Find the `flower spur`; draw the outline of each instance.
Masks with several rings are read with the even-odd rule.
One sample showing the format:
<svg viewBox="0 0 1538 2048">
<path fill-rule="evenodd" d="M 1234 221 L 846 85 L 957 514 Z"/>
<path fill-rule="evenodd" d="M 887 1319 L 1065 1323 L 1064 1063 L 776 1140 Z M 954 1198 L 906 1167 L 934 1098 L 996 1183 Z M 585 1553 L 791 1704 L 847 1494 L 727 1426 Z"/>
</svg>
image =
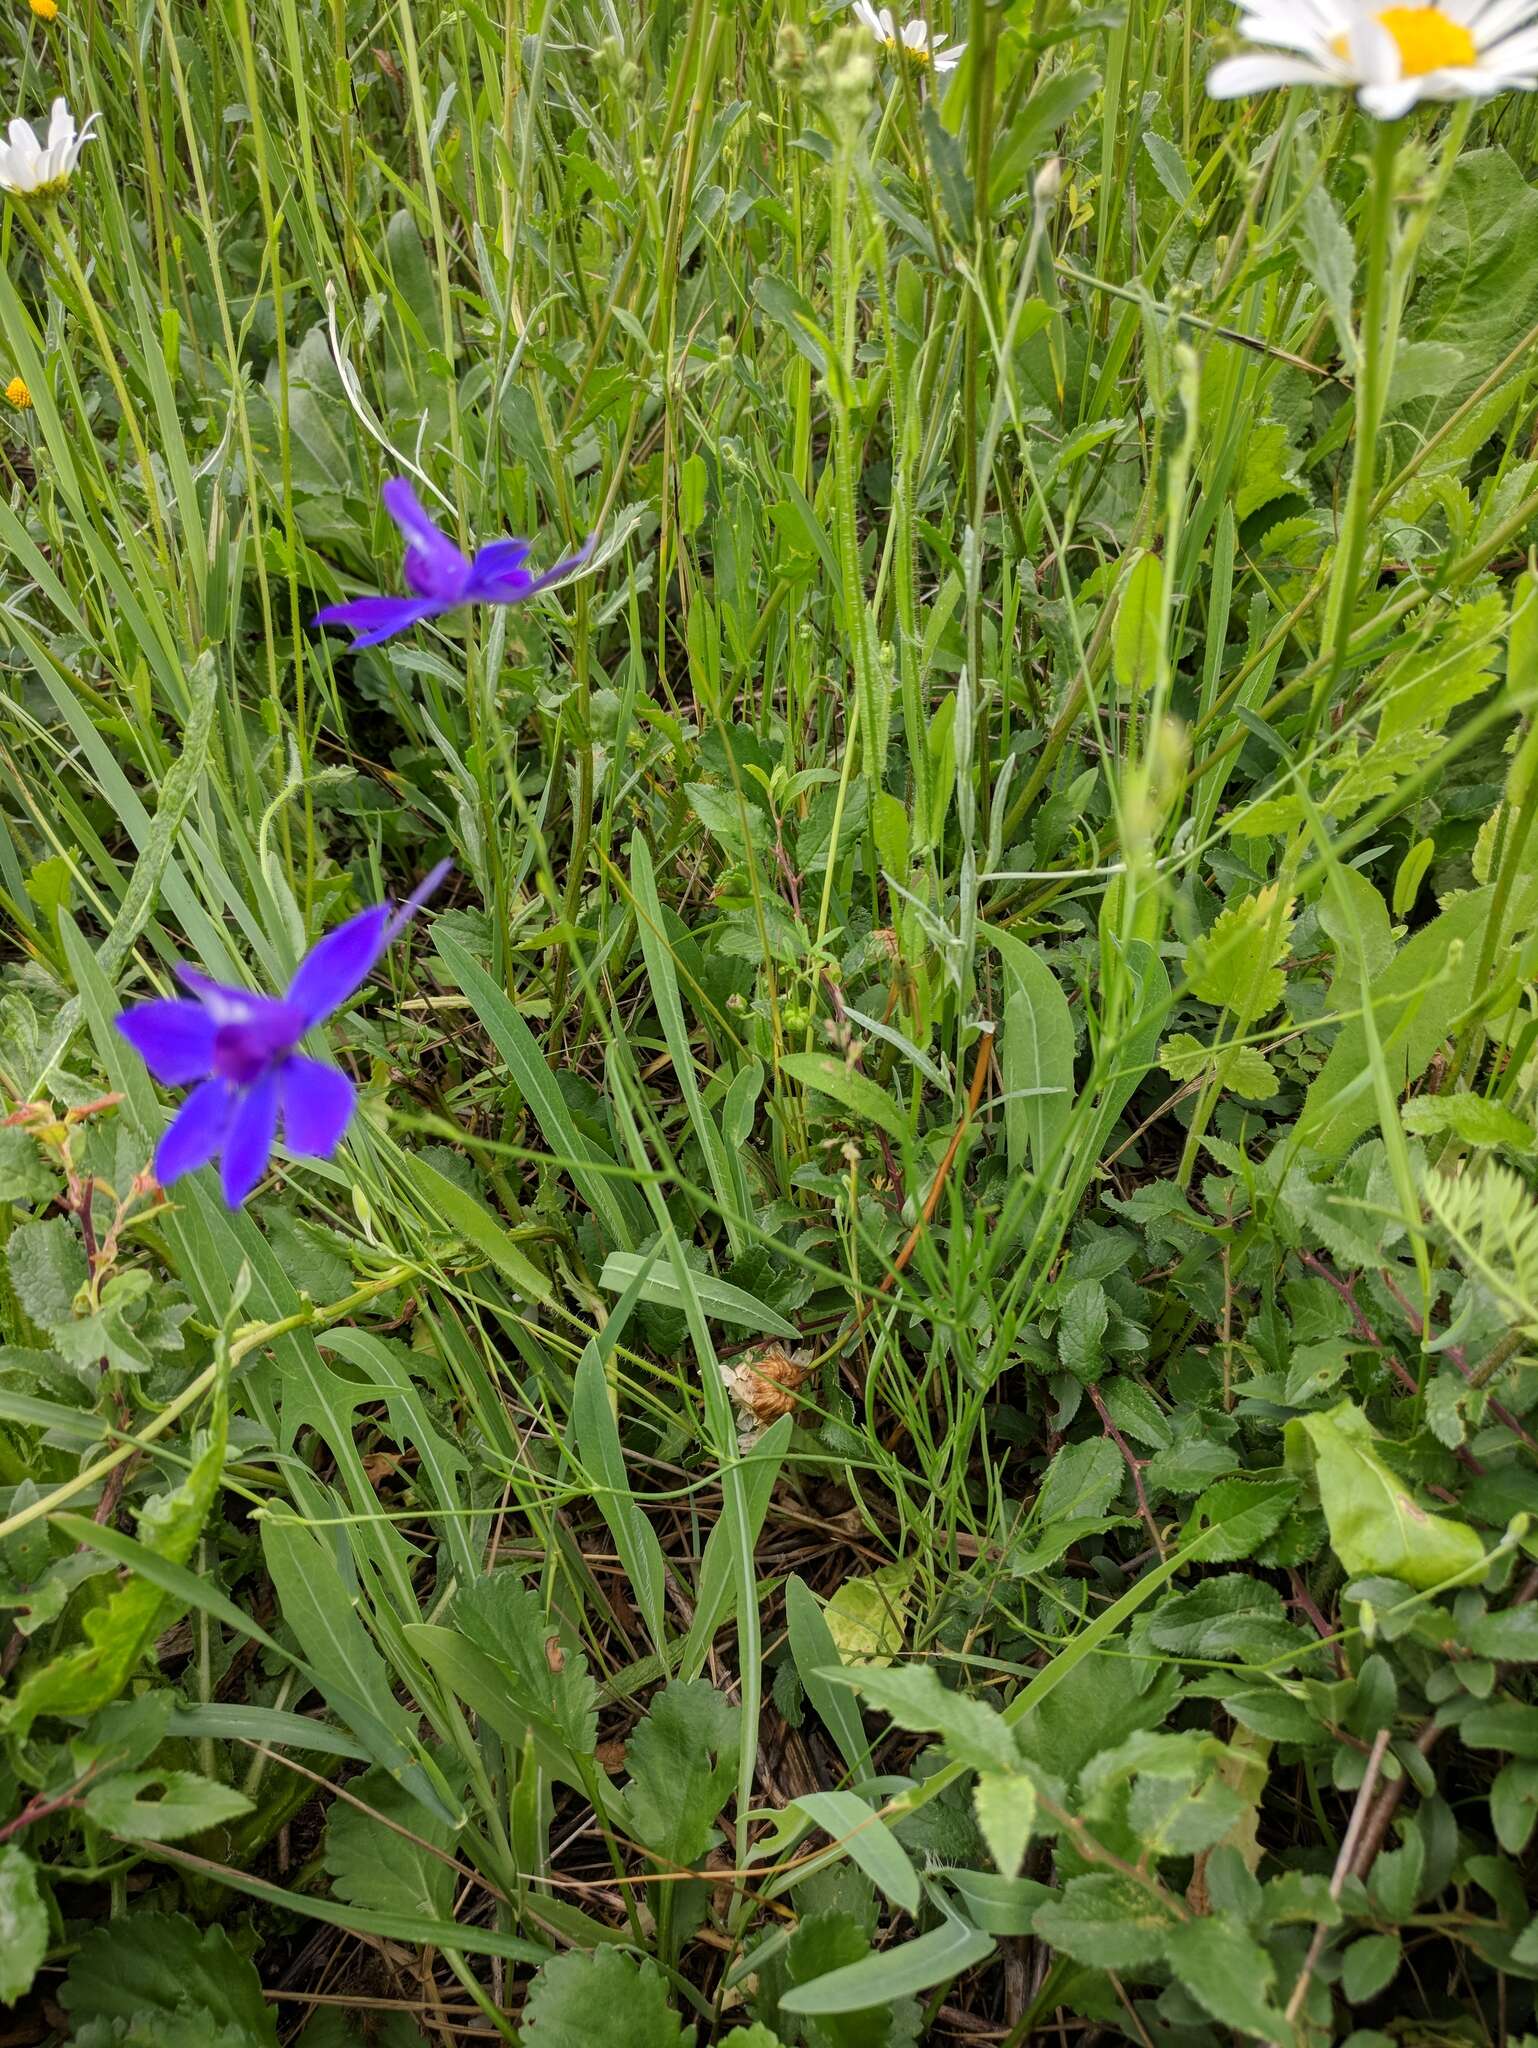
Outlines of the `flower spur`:
<svg viewBox="0 0 1538 2048">
<path fill-rule="evenodd" d="M 342 1071 L 296 1050 L 307 1033 L 335 1012 L 360 988 L 391 943 L 445 878 L 451 863 L 438 864 L 398 909 L 382 903 L 360 913 L 321 938 L 306 955 L 282 997 L 265 996 L 215 982 L 183 965 L 176 972 L 191 996 L 149 1001 L 121 1013 L 115 1025 L 162 1086 L 196 1084 L 160 1140 L 155 1157 L 155 1176 L 165 1186 L 222 1155 L 222 1190 L 231 1209 L 241 1206 L 267 1170 L 281 1115 L 288 1152 L 330 1158 L 340 1142 L 355 1106 L 355 1085 Z"/>
<path fill-rule="evenodd" d="M 381 495 L 386 510 L 405 536 L 404 577 L 412 597 L 366 596 L 323 608 L 312 618 L 315 625 L 344 624 L 354 632 L 353 647 L 373 646 L 418 623 L 471 603 L 512 604 L 531 598 L 587 563 L 594 540 L 538 576 L 525 567 L 532 543 L 512 538 L 489 542 L 468 559 L 428 515 L 409 480 L 399 476 L 384 483 Z"/>
</svg>

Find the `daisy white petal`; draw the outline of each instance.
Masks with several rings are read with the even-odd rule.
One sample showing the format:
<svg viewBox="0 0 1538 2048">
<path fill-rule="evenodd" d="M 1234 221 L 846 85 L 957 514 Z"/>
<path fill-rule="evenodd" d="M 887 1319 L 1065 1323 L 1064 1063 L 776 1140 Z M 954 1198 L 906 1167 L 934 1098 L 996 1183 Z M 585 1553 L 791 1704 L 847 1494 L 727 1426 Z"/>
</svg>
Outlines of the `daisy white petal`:
<svg viewBox="0 0 1538 2048">
<path fill-rule="evenodd" d="M 17 117 L 9 123 L 7 144 L 0 147 L 0 188 L 50 201 L 59 195 L 78 162 L 81 146 L 89 137 L 94 115 L 78 133 L 66 101 L 61 97 L 54 100 L 45 142 L 41 142 L 29 123 Z"/>
<path fill-rule="evenodd" d="M 1291 57 L 1252 54 L 1221 61 L 1208 76 L 1207 87 L 1210 97 L 1235 98 L 1294 84 L 1327 84 L 1335 82 L 1330 73 L 1320 64 Z"/>
</svg>

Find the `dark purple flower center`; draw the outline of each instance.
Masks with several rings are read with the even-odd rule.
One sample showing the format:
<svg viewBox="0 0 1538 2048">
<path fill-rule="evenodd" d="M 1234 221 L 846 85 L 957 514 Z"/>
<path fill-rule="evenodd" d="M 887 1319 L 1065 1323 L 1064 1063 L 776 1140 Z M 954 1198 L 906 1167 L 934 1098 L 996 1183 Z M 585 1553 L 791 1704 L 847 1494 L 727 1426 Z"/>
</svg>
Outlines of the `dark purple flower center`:
<svg viewBox="0 0 1538 2048">
<path fill-rule="evenodd" d="M 463 597 L 470 577 L 471 564 L 446 540 L 442 548 L 429 550 L 413 546 L 407 548 L 404 558 L 405 578 L 410 588 L 420 597 L 436 601 L 454 603 Z"/>
<path fill-rule="evenodd" d="M 216 1031 L 213 1049 L 213 1072 L 218 1077 L 239 1086 L 247 1086 L 257 1080 L 266 1068 L 292 1051 L 303 1026 L 287 1014 L 269 1014 L 243 1021 L 224 1024 Z M 273 1011 L 287 1011 L 287 1006 L 273 1005 Z"/>
</svg>

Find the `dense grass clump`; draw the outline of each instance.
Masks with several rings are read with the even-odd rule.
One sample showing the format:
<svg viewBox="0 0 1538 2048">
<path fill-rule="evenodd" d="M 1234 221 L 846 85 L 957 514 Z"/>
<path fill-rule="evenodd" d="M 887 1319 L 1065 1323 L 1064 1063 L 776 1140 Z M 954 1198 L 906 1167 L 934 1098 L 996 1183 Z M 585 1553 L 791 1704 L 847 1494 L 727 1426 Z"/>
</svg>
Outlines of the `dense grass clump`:
<svg viewBox="0 0 1538 2048">
<path fill-rule="evenodd" d="M 1538 2039 L 1538 838 L 1538 29 L 1524 0 L 1414 8 L 936 0 L 912 14 L 668 0 L 668 5 L 32 0 L 0 29 L 12 130 L 0 158 L 0 2041 L 140 2048 L 526 2041 L 537 2048 L 881 2048 L 884 2043 L 1501 2044 Z"/>
</svg>

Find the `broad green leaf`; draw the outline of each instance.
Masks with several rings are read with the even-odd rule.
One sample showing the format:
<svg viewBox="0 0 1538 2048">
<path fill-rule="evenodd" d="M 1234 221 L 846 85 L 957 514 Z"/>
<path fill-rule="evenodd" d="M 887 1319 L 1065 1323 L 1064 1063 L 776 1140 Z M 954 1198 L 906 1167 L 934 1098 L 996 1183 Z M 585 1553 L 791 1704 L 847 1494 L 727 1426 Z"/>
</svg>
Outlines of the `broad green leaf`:
<svg viewBox="0 0 1538 2048">
<path fill-rule="evenodd" d="M 1425 1510 L 1375 1452 L 1376 1435 L 1363 1412 L 1347 1400 L 1326 1413 L 1297 1417 L 1285 1428 L 1288 1465 L 1312 1473 L 1328 1525 L 1331 1545 L 1348 1574 L 1380 1574 L 1425 1590 L 1477 1569 L 1486 1553 L 1478 1533 L 1463 1522 Z"/>
<path fill-rule="evenodd" d="M 891 1947 L 784 1992 L 779 2001 L 782 2011 L 808 2015 L 824 2015 L 864 2011 L 873 2006 L 884 2006 L 950 1980 L 994 1952 L 994 1940 L 957 1918 L 949 1918 L 943 1926 L 911 1942 Z"/>
<path fill-rule="evenodd" d="M 1177 1978 L 1205 2010 L 1225 2026 L 1234 2027 L 1282 2048 L 1295 2038 L 1290 2022 L 1272 2006 L 1268 1995 L 1277 1977 L 1269 1954 L 1238 1922 L 1226 1915 L 1189 1918 L 1164 1936 L 1164 1952 Z"/>
<path fill-rule="evenodd" d="M 759 1333 L 799 1342 L 801 1334 L 795 1325 L 748 1293 L 708 1273 L 693 1273 L 690 1278 L 699 1304 L 708 1317 Z M 651 1265 L 653 1255 L 616 1252 L 608 1256 L 599 1278 L 599 1285 L 612 1292 L 624 1292 L 640 1279 L 640 1298 L 660 1306 L 678 1309 L 684 1305 L 685 1295 L 675 1272 L 666 1264 Z"/>
<path fill-rule="evenodd" d="M 901 1105 L 878 1084 L 830 1053 L 808 1052 L 787 1053 L 781 1060 L 781 1070 L 804 1086 L 833 1100 L 859 1126 L 873 1125 L 900 1142 L 911 1141 L 912 1132 Z"/>
<path fill-rule="evenodd" d="M 450 1228 L 491 1261 L 522 1295 L 538 1302 L 551 1299 L 550 1281 L 529 1260 L 493 1211 L 419 1155 L 409 1157 L 405 1166 L 410 1179 Z"/>
<path fill-rule="evenodd" d="M 1341 1957 L 1341 1990 L 1350 2004 L 1366 2003 L 1384 1991 L 1397 1972 L 1402 1956 L 1401 1942 L 1397 1934 L 1368 1934 L 1351 1943 Z"/>
<path fill-rule="evenodd" d="M 1104 1286 L 1097 1278 L 1089 1277 L 1077 1282 L 1070 1290 L 1063 1304 L 1056 1334 L 1058 1354 L 1063 1366 L 1084 1383 L 1093 1383 L 1105 1369 L 1107 1363 L 1100 1345 L 1110 1320 L 1110 1305 Z"/>
<path fill-rule="evenodd" d="M 1528 1604 L 1478 1616 L 1468 1626 L 1465 1637 L 1468 1646 L 1476 1655 L 1499 1662 L 1538 1663 L 1538 1607 Z"/>
<path fill-rule="evenodd" d="M 871 1574 L 845 1579 L 824 1606 L 824 1621 L 845 1665 L 881 1666 L 890 1664 L 902 1647 L 906 1633 L 908 1601 L 914 1570 L 913 1562 L 900 1562 L 879 1568 Z"/>
<path fill-rule="evenodd" d="M 854 1779 L 871 1775 L 870 1753 L 857 1705 L 845 1687 L 831 1681 L 827 1674 L 839 1665 L 839 1653 L 819 1602 L 801 1578 L 793 1573 L 785 1583 L 786 1630 L 797 1675 L 812 1705 L 827 1728 Z"/>
<path fill-rule="evenodd" d="M 1003 1772 L 988 1770 L 979 1772 L 974 1789 L 974 1806 L 978 1824 L 999 1873 L 1008 1878 L 1017 1878 L 1036 1818 L 1037 1798 L 1034 1782 L 1020 1771 Z"/>
<path fill-rule="evenodd" d="M 7 1261 L 12 1287 L 27 1316 L 44 1331 L 67 1324 L 72 1316 L 75 1297 L 87 1280 L 86 1256 L 76 1231 L 63 1216 L 18 1224 L 7 1239 Z"/>
<path fill-rule="evenodd" d="M 685 2025 L 671 2007 L 667 1979 L 651 1960 L 640 1961 L 612 1949 L 598 1949 L 592 1954 L 570 1953 L 548 1960 L 531 1984 L 521 2018 L 520 2037 L 532 2048 L 693 2048 L 697 2029 Z"/>
<path fill-rule="evenodd" d="M 100 1827 L 125 1839 L 156 1843 L 173 1841 L 232 1820 L 252 1810 L 252 1802 L 234 1788 L 192 1772 L 179 1770 L 151 1771 L 116 1774 L 91 1787 L 84 1797 L 85 1810 Z"/>
<path fill-rule="evenodd" d="M 1518 1857 L 1524 1854 L 1538 1818 L 1538 1761 L 1514 1759 L 1501 1768 L 1490 1788 L 1490 1814 L 1498 1842 L 1508 1855 Z"/>
<path fill-rule="evenodd" d="M 706 1680 L 672 1683 L 655 1696 L 649 1710 L 626 1743 L 626 1761 L 630 1776 L 624 1799 L 637 1837 L 672 1867 L 689 1867 L 699 1861 L 717 1838 L 713 1824 L 731 1795 L 737 1766 L 741 1711 Z"/>
<path fill-rule="evenodd" d="M 920 1880 L 905 1850 L 867 1802 L 851 1791 L 828 1791 L 801 1795 L 794 1807 L 836 1841 L 837 1845 L 893 1903 L 911 1914 L 917 1914 L 920 1901 Z"/>
<path fill-rule="evenodd" d="M 1233 1014 L 1243 1027 L 1268 1015 L 1281 1000 L 1285 984 L 1280 964 L 1287 957 L 1292 925 L 1291 904 L 1281 904 L 1278 885 L 1271 885 L 1224 908 L 1206 935 L 1192 941 L 1186 951 L 1186 970 L 1193 994 Z"/>
<path fill-rule="evenodd" d="M 1141 553 L 1121 587 L 1113 633 L 1113 670 L 1121 694 L 1136 702 L 1153 691 L 1163 660 L 1162 625 L 1165 579 L 1164 560 L 1154 552 Z"/>
<path fill-rule="evenodd" d="M 946 1688 L 932 1664 L 914 1663 L 883 1669 L 869 1667 L 823 1675 L 857 1689 L 869 1706 L 886 1713 L 896 1726 L 915 1732 L 938 1734 L 957 1761 L 969 1768 L 1009 1773 L 1020 1768 L 1020 1753 L 1014 1737 L 998 1713 L 980 1701 Z"/>
<path fill-rule="evenodd" d="M 28 1991 L 48 1948 L 48 1915 L 39 1890 L 37 1867 L 17 1843 L 0 1844 L 0 2005 L 15 2006 Z"/>
<path fill-rule="evenodd" d="M 202 2009 L 215 2026 L 238 2030 L 242 2038 L 269 2048 L 278 2048 L 276 2009 L 265 2001 L 255 1965 L 236 1950 L 222 1927 L 198 1928 L 188 1917 L 141 1909 L 130 1915 L 97 1924 L 85 1933 L 72 1958 L 58 1998 L 76 2028 L 95 2018 L 128 2020 L 148 2010 L 170 2017 L 187 2004 Z"/>
<path fill-rule="evenodd" d="M 1004 930 L 988 927 L 988 936 L 1004 967 L 1006 986 L 999 1049 L 1006 1099 L 1004 1107 L 1006 1139 L 1011 1174 L 1030 1168 L 1040 1176 L 1053 1158 L 1072 1113 L 1074 1098 L 1074 1034 L 1068 1003 L 1057 980 L 1042 955 Z"/>
<path fill-rule="evenodd" d="M 335 1895 L 345 1903 L 373 1910 L 410 1913 L 442 1920 L 451 1919 L 456 1886 L 455 1873 L 441 1852 L 451 1851 L 456 1831 L 426 1817 L 392 1776 L 376 1767 L 350 1781 L 347 1790 L 370 1811 L 361 1811 L 349 1801 L 334 1800 L 327 1811 L 324 1859 Z"/>
<path fill-rule="evenodd" d="M 1102 1969 L 1135 1971 L 1157 1962 L 1163 1956 L 1167 1939 L 1177 1922 L 1153 1892 L 1119 1875 L 1097 1873 L 1069 1880 L 1060 1898 L 1038 1907 L 1032 1922 L 1039 1937 L 1075 1960 Z"/>
<path fill-rule="evenodd" d="M 27 1676 L 0 1715 L 0 1724 L 22 1738 L 40 1714 L 82 1716 L 96 1712 L 120 1694 L 157 1636 L 181 1611 L 151 1579 L 135 1575 L 119 1586 L 104 1604 L 87 1609 L 82 1623 L 86 1646 L 64 1651 Z M 228 1416 L 225 1376 L 222 1370 L 215 1382 L 210 1428 L 195 1439 L 192 1463 L 185 1480 L 173 1490 L 153 1496 L 139 1512 L 139 1540 L 144 1547 L 173 1566 L 184 1566 L 193 1550 L 219 1486 L 223 1470 Z"/>
<path fill-rule="evenodd" d="M 1249 1557 L 1279 1529 L 1297 1498 L 1298 1486 L 1291 1480 L 1253 1480 L 1237 1475 L 1219 1480 L 1201 1494 L 1182 1532 L 1182 1545 L 1200 1544 L 1202 1557 L 1206 1563 L 1229 1562 Z"/>
</svg>

